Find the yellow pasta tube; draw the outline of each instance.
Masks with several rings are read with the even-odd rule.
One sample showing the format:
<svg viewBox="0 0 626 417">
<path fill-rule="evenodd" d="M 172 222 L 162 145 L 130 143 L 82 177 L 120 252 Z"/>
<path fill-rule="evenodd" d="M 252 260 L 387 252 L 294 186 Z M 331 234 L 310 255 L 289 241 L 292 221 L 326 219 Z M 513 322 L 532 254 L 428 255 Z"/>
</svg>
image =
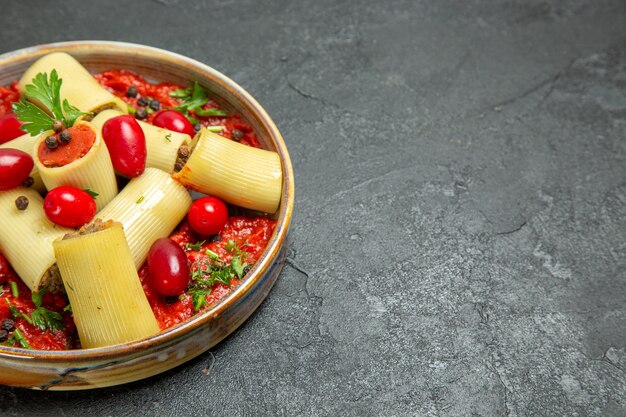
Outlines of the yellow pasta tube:
<svg viewBox="0 0 626 417">
<path fill-rule="evenodd" d="M 95 131 L 95 142 L 85 155 L 63 166 L 49 167 L 44 166 L 38 154 L 38 150 L 45 138 L 53 132 L 42 133 L 36 142 L 32 152 L 35 165 L 45 186 L 49 190 L 64 185 L 84 189 L 89 189 L 97 193 L 96 203 L 97 209 L 101 209 L 114 198 L 118 191 L 116 179 L 109 153 L 99 131 Z M 94 130 L 88 122 L 77 122 L 74 126 L 84 125 Z"/>
<path fill-rule="evenodd" d="M 128 247 L 121 223 L 110 222 L 101 229 L 90 233 L 82 234 L 76 233 L 53 241 L 54 252 L 67 294 L 72 307 L 73 316 L 83 348 L 93 348 L 128 342 L 157 334 L 160 329 L 143 290 Z"/>
<path fill-rule="evenodd" d="M 33 291 L 37 291 L 40 285 L 49 286 L 52 291 L 59 286 L 60 282 L 52 282 L 59 277 L 51 268 L 56 263 L 52 247 L 53 240 L 72 230 L 54 224 L 47 219 L 43 207 L 43 199 L 35 189 L 20 187 L 9 190 L 0 192 L 0 246 L 0 250 L 27 286 Z M 21 196 L 27 197 L 29 204 L 25 210 L 19 210 L 16 206 L 16 199 Z"/>
<path fill-rule="evenodd" d="M 127 112 L 127 106 L 125 102 L 108 91 L 98 83 L 86 69 L 72 56 L 64 52 L 56 52 L 44 56 L 32 64 L 21 77 L 18 83 L 19 94 L 24 95 L 26 91 L 25 86 L 32 83 L 35 76 L 39 73 L 47 73 L 49 77 L 54 68 L 62 82 L 60 93 L 62 102 L 66 99 L 74 106 L 83 112 L 97 113 L 108 108 L 115 108 L 123 112 Z M 38 100 L 28 98 L 35 104 L 47 111 Z"/>
<path fill-rule="evenodd" d="M 145 136 L 147 156 L 146 161 L 146 167 L 157 168 L 169 173 L 173 173 L 178 155 L 178 151 L 183 145 L 190 146 L 191 140 L 190 136 L 186 134 L 175 132 L 140 121 L 138 122 Z M 91 122 L 98 131 L 102 132 L 102 127 L 106 121 L 123 113 L 116 110 L 105 110 L 98 114 Z"/>
<path fill-rule="evenodd" d="M 147 168 L 143 174 L 131 180 L 126 186 L 104 209 L 97 213 L 96 217 L 103 220 L 112 220 L 120 222 L 123 226 L 135 266 L 139 268 L 146 260 L 149 249 L 153 242 L 160 238 L 167 237 L 185 216 L 192 202 L 191 197 L 185 187 L 172 179 L 169 174 L 154 168 Z"/>
<path fill-rule="evenodd" d="M 32 156 L 33 146 L 36 141 L 37 136 L 34 137 L 27 134 L 21 136 L 3 144 L 0 144 L 0 148 L 11 148 L 20 150 Z M 34 166 L 29 176 L 33 179 L 33 183 L 31 187 L 41 193 L 45 192 L 45 187 L 39 173 L 38 169 Z"/>
<path fill-rule="evenodd" d="M 232 204 L 246 208 L 263 212 L 273 213 L 278 209 L 282 187 L 282 173 L 280 160 L 277 153 L 247 146 L 225 138 L 203 128 L 200 132 L 196 146 L 184 167 L 174 177 L 187 187 L 200 192 L 218 197 Z"/>
</svg>

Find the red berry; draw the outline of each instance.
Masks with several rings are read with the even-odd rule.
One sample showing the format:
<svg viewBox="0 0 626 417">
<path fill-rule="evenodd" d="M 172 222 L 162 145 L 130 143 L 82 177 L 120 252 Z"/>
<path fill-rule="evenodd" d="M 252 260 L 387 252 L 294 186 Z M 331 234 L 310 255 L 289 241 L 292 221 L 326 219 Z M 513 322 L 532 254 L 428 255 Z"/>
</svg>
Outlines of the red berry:
<svg viewBox="0 0 626 417">
<path fill-rule="evenodd" d="M 198 234 L 208 236 L 218 234 L 224 227 L 228 219 L 228 209 L 225 203 L 216 197 L 208 196 L 199 199 L 193 202 L 188 213 L 188 219 L 190 227 Z"/>
<path fill-rule="evenodd" d="M 51 190 L 46 196 L 44 202 L 44 210 L 46 215 L 53 223 L 67 227 L 80 227 L 92 220 L 96 213 L 96 203 L 92 196 L 84 190 L 78 188 L 67 186 L 61 186 Z"/>
</svg>

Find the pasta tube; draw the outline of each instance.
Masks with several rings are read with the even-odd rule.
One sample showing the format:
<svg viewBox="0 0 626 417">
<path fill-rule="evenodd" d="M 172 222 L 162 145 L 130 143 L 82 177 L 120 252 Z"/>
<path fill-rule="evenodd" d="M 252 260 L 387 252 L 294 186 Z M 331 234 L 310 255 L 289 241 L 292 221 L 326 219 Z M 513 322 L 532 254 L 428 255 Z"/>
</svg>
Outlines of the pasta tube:
<svg viewBox="0 0 626 417">
<path fill-rule="evenodd" d="M 183 146 L 190 147 L 191 139 L 189 135 L 162 128 L 140 121 L 138 122 L 145 135 L 147 152 L 146 167 L 157 168 L 169 173 L 173 173 L 178 156 L 179 149 Z M 106 121 L 123 113 L 116 110 L 105 110 L 97 115 L 91 122 L 95 129 L 101 132 L 103 126 Z"/>
<path fill-rule="evenodd" d="M 120 193 L 103 209 L 95 217 L 104 220 L 114 220 L 120 222 L 123 226 L 135 266 L 139 268 L 145 261 L 150 247 L 155 240 L 168 236 L 185 216 L 192 202 L 191 197 L 185 187 L 172 179 L 169 174 L 154 168 L 146 168 L 145 172 L 138 177 L 132 179 Z"/>
<path fill-rule="evenodd" d="M 35 165 L 45 186 L 49 190 L 64 185 L 90 190 L 97 193 L 96 204 L 98 210 L 102 208 L 117 195 L 118 188 L 115 175 L 109 154 L 99 131 L 95 131 L 95 140 L 86 154 L 62 166 L 45 166 L 41 159 L 41 152 L 45 139 L 52 132 L 44 132 L 38 139 L 32 152 Z M 95 130 L 88 122 L 78 122 L 70 129 L 81 129 L 80 125 Z"/>
<path fill-rule="evenodd" d="M 32 155 L 33 145 L 38 137 L 33 137 L 27 134 L 21 136 L 3 144 L 0 144 L 0 148 L 10 148 L 17 149 Z M 33 183 L 31 187 L 41 193 L 45 192 L 45 187 L 39 173 L 38 169 L 34 166 L 29 176 L 33 179 Z"/>
<path fill-rule="evenodd" d="M 282 186 L 282 173 L 280 160 L 277 153 L 240 144 L 211 132 L 204 127 L 199 135 L 197 144 L 184 167 L 174 177 L 187 187 L 203 193 L 219 197 L 232 204 L 246 208 L 269 213 L 273 213 L 277 210 L 280 201 Z"/>
<path fill-rule="evenodd" d="M 83 112 L 97 113 L 108 108 L 115 108 L 126 113 L 128 108 L 125 102 L 108 91 L 97 82 L 92 76 L 75 58 L 64 52 L 56 52 L 44 56 L 31 65 L 22 76 L 18 83 L 19 94 L 24 95 L 26 91 L 25 86 L 32 83 L 32 81 L 38 73 L 45 73 L 49 75 L 54 68 L 62 82 L 60 93 L 62 102 L 66 99 L 74 106 Z M 38 106 L 47 111 L 38 100 L 29 99 Z"/>
<path fill-rule="evenodd" d="M 108 222 L 95 231 L 84 233 L 76 232 L 54 241 L 53 248 L 70 303 L 81 343 L 83 348 L 93 348 L 123 343 L 157 334 L 160 329 L 143 290 L 128 247 L 121 224 L 114 222 Z"/>
<path fill-rule="evenodd" d="M 0 192 L 0 250 L 4 255 L 27 286 L 33 291 L 37 291 L 40 286 L 46 286 L 50 291 L 55 292 L 62 287 L 55 266 L 55 259 L 52 247 L 53 240 L 72 230 L 54 224 L 47 219 L 43 207 L 43 199 L 38 192 L 30 188 L 19 187 L 9 190 Z M 16 199 L 21 196 L 25 196 L 30 202 L 25 210 L 18 210 L 16 206 Z"/>
</svg>

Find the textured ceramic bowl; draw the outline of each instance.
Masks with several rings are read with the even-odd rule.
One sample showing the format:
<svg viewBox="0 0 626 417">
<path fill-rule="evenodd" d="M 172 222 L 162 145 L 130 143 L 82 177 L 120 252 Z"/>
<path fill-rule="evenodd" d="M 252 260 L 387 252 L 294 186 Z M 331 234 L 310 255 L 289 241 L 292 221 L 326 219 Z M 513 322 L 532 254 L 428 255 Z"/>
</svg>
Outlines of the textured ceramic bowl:
<svg viewBox="0 0 626 417">
<path fill-rule="evenodd" d="M 225 109 L 237 112 L 252 125 L 264 148 L 276 151 L 281 159 L 284 179 L 280 208 L 276 215 L 277 226 L 265 252 L 240 285 L 213 307 L 180 324 L 149 338 L 130 343 L 101 348 L 51 352 L 39 350 L 30 350 L 0 346 L 0 384 L 38 389 L 65 390 L 89 389 L 121 384 L 149 377 L 175 367 L 205 352 L 232 332 L 250 316 L 268 294 L 284 264 L 286 254 L 285 243 L 293 209 L 294 187 L 291 163 L 286 147 L 277 128 L 267 113 L 252 96 L 230 79 L 206 65 L 180 55 L 154 48 L 134 44 L 98 41 L 82 41 L 50 44 L 20 50 L 0 55 L 0 86 L 17 80 L 32 62 L 49 52 L 62 51 L 70 53 L 92 72 L 115 68 L 134 70 L 149 79 L 187 84 L 194 80 L 200 82 L 220 103 Z"/>
</svg>

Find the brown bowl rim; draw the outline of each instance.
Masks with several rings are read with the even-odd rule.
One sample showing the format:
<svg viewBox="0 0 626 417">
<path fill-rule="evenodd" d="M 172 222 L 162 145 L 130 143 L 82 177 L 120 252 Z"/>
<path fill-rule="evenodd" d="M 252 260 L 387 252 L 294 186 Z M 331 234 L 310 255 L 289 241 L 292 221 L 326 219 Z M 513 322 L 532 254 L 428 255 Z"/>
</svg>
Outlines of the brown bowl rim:
<svg viewBox="0 0 626 417">
<path fill-rule="evenodd" d="M 56 351 L 39 350 L 0 346 L 0 358 L 25 359 L 40 359 L 61 362 L 76 362 L 118 358 L 130 355 L 141 356 L 141 352 L 160 347 L 164 348 L 192 336 L 194 332 L 229 310 L 234 305 L 258 282 L 266 277 L 265 273 L 275 260 L 286 240 L 294 205 L 294 182 L 291 161 L 284 141 L 276 125 L 262 106 L 248 92 L 227 76 L 207 65 L 188 57 L 162 49 L 134 43 L 110 41 L 84 40 L 43 44 L 8 52 L 0 55 L 0 67 L 10 62 L 57 51 L 69 52 L 91 48 L 114 52 L 122 50 L 136 53 L 138 57 L 150 56 L 154 58 L 170 61 L 201 73 L 230 91 L 256 115 L 269 133 L 270 138 L 280 156 L 283 174 L 283 188 L 280 205 L 277 215 L 277 224 L 268 246 L 259 260 L 251 271 L 251 275 L 243 280 L 241 284 L 213 307 L 196 315 L 181 323 L 150 337 L 127 343 L 97 348 Z"/>
</svg>

